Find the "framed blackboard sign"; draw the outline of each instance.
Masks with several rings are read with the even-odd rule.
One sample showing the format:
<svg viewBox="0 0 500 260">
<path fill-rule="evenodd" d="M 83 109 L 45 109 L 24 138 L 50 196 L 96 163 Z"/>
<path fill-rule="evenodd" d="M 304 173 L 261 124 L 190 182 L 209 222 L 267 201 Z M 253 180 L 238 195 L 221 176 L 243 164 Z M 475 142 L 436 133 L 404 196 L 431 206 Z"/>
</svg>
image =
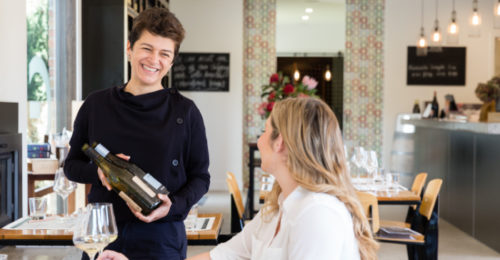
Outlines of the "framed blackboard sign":
<svg viewBox="0 0 500 260">
<path fill-rule="evenodd" d="M 179 53 L 172 68 L 172 86 L 182 91 L 229 91 L 229 53 Z"/>
<path fill-rule="evenodd" d="M 407 85 L 434 85 L 465 86 L 466 60 L 466 47 L 442 47 L 438 49 L 429 48 L 425 56 L 417 56 L 415 46 L 409 46 L 407 56 Z"/>
</svg>

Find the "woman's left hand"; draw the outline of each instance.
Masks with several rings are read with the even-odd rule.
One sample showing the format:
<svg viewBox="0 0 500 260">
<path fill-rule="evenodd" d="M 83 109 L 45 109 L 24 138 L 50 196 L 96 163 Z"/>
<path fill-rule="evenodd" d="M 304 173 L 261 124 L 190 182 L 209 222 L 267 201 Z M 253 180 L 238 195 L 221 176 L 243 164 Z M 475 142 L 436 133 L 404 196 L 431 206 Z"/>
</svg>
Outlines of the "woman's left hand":
<svg viewBox="0 0 500 260">
<path fill-rule="evenodd" d="M 159 207 L 152 211 L 148 216 L 144 216 L 141 212 L 134 210 L 134 208 L 127 204 L 128 205 L 130 209 L 137 218 L 147 223 L 150 223 L 166 216 L 169 212 L 172 203 L 168 196 L 163 194 L 158 194 L 158 196 L 162 202 Z"/>
</svg>

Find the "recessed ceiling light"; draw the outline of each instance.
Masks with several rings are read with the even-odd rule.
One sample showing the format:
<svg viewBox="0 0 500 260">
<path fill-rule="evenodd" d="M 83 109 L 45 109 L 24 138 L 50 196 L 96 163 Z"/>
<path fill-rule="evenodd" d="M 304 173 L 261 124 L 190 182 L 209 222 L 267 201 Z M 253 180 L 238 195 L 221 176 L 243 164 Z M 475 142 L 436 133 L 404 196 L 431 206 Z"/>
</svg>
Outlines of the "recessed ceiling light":
<svg viewBox="0 0 500 260">
<path fill-rule="evenodd" d="M 313 8 L 306 8 L 305 11 L 307 13 L 312 13 L 313 12 Z"/>
<path fill-rule="evenodd" d="M 309 20 L 309 16 L 307 15 L 303 15 L 302 18 L 302 20 L 306 21 Z"/>
</svg>

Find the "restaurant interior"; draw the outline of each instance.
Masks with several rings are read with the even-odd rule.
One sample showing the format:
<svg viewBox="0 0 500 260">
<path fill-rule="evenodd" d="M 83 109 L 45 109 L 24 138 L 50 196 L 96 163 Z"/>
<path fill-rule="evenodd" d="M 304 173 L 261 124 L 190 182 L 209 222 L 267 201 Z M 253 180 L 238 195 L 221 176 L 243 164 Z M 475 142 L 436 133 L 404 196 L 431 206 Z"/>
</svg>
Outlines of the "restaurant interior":
<svg viewBox="0 0 500 260">
<path fill-rule="evenodd" d="M 492 0 L 123 0 L 0 0 L 0 76 L 2 80 L 0 87 L 0 259 L 80 259 L 83 251 L 76 247 L 77 226 L 93 214 L 87 196 L 92 185 L 68 181 L 61 166 L 68 152 L 76 115 L 86 98 L 93 92 L 126 83 L 132 72 L 125 49 L 134 18 L 151 7 L 168 8 L 181 21 L 186 33 L 171 71 L 162 80 L 162 87 L 175 89 L 195 103 L 202 115 L 208 144 L 210 189 L 191 209 L 185 220 L 189 257 L 210 250 L 238 234 L 263 206 L 276 180 L 272 174 L 261 169 L 261 157 L 257 144 L 275 102 L 288 96 L 321 98 L 335 112 L 342 134 L 343 148 L 351 179 L 379 247 L 378 259 L 411 259 L 409 247 L 424 251 L 417 259 L 500 259 L 499 220 L 500 216 L 499 161 L 495 155 L 500 153 L 500 44 L 500 1 Z"/>
</svg>

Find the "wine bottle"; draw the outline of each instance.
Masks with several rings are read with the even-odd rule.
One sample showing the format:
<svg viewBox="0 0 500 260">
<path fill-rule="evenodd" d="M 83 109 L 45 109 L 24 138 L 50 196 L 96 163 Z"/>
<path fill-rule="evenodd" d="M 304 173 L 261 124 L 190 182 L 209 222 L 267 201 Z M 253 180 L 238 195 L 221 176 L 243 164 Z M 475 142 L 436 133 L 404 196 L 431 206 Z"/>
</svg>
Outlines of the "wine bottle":
<svg viewBox="0 0 500 260">
<path fill-rule="evenodd" d="M 421 112 L 419 104 L 419 101 L 417 100 L 416 99 L 413 107 L 413 111 L 411 111 L 415 114 L 420 114 Z"/>
<path fill-rule="evenodd" d="M 136 176 L 135 176 L 126 169 L 112 163 L 105 159 L 106 155 L 102 155 L 86 143 L 82 146 L 82 151 L 102 170 L 113 190 L 135 210 L 141 212 L 144 216 L 149 214 L 163 202 L 158 198 L 157 193 L 153 190 Z"/>
<path fill-rule="evenodd" d="M 432 103 L 431 102 L 432 108 L 432 118 L 438 118 L 439 114 L 439 105 L 437 101 L 437 93 L 438 92 L 434 91 L 434 95 Z"/>
<path fill-rule="evenodd" d="M 124 160 L 109 152 L 109 150 L 100 143 L 94 142 L 92 146 L 97 152 L 104 156 L 103 157 L 110 162 L 116 165 L 124 168 L 128 170 L 132 174 L 138 177 L 148 185 L 152 189 L 157 193 L 161 193 L 166 195 L 170 194 L 166 187 L 150 174 L 145 172 L 134 164 Z"/>
</svg>

